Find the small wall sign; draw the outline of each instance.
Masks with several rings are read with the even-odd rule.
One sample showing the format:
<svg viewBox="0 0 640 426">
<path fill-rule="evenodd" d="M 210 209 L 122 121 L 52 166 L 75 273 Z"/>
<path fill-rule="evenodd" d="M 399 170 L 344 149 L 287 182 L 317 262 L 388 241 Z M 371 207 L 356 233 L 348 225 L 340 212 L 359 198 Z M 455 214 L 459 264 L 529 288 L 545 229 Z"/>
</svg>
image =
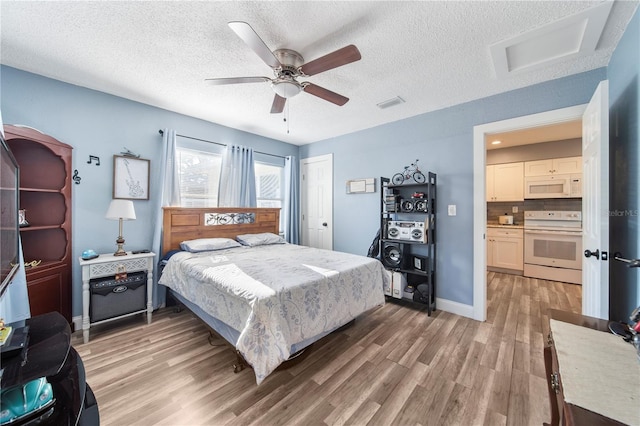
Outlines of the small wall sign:
<svg viewBox="0 0 640 426">
<path fill-rule="evenodd" d="M 346 194 L 361 193 L 371 193 L 375 192 L 375 178 L 366 178 L 362 179 L 358 179 L 348 180 L 346 183 Z"/>
</svg>

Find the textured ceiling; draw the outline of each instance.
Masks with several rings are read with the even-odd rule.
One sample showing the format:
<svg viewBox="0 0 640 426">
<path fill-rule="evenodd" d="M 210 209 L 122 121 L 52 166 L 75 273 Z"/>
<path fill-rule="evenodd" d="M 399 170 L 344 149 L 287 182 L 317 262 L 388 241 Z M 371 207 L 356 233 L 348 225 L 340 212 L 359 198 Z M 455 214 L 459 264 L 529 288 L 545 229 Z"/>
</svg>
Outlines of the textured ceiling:
<svg viewBox="0 0 640 426">
<path fill-rule="evenodd" d="M 489 46 L 598 5 L 599 1 L 507 1 L 385 2 L 289 1 L 285 2 L 107 1 L 17 1 L 0 1 L 2 64 L 290 143 L 304 144 L 372 127 L 449 106 L 608 65 L 609 58 L 639 3 L 635 1 L 615 1 L 596 52 L 498 79 L 494 70 Z M 350 98 L 342 108 L 304 92 L 289 100 L 283 114 L 269 114 L 274 94 L 268 83 L 210 86 L 203 80 L 216 77 L 272 76 L 272 70 L 227 26 L 228 21 L 247 21 L 271 49 L 286 48 L 298 51 L 307 62 L 350 44 L 356 44 L 362 55 L 362 60 L 304 79 Z M 382 110 L 376 104 L 398 96 L 407 102 Z"/>
</svg>

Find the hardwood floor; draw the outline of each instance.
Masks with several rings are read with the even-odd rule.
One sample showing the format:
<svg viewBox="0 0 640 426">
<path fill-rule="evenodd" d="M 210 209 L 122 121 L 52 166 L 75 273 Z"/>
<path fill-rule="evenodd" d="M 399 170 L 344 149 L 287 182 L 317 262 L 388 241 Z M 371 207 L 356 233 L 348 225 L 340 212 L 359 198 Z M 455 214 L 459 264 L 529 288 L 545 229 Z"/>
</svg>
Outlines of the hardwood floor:
<svg viewBox="0 0 640 426">
<path fill-rule="evenodd" d="M 251 369 L 234 374 L 231 367 L 236 357 L 227 345 L 209 346 L 207 328 L 187 310 L 177 313 L 168 307 L 155 312 L 150 326 L 141 315 L 91 328 L 91 342 L 83 345 L 81 332 L 74 334 L 72 343 L 83 358 L 88 382 L 96 394 L 102 425 L 272 425 L 289 424 L 312 425 L 391 425 L 539 425 L 550 420 L 550 414 L 543 359 L 543 337 L 548 331 L 548 308 L 581 312 L 581 286 L 495 273 L 488 273 L 488 318 L 484 323 L 437 310 L 432 316 L 410 304 L 390 302 L 358 319 L 352 326 L 332 334 L 316 344 L 301 362 L 273 373 L 258 387 Z"/>
</svg>

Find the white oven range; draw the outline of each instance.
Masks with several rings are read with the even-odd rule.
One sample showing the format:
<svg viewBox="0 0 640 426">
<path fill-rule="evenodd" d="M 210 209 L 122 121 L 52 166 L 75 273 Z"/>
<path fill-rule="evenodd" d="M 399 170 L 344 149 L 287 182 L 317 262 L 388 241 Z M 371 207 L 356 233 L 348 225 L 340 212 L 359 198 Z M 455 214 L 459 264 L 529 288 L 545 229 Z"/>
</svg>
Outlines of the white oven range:
<svg viewBox="0 0 640 426">
<path fill-rule="evenodd" d="M 524 276 L 578 284 L 582 284 L 582 223 L 580 211 L 525 211 L 524 216 Z"/>
</svg>

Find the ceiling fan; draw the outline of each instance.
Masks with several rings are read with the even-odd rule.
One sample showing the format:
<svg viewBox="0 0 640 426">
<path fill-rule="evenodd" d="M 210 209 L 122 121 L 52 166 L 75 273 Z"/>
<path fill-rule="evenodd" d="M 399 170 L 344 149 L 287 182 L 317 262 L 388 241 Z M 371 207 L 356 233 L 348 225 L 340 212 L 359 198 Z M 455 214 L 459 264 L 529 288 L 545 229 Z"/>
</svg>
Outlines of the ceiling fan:
<svg viewBox="0 0 640 426">
<path fill-rule="evenodd" d="M 356 46 L 349 45 L 312 61 L 305 63 L 303 58 L 298 52 L 288 49 L 278 49 L 272 52 L 247 22 L 236 21 L 228 23 L 229 27 L 269 66 L 273 69 L 275 77 L 273 78 L 259 76 L 251 77 L 217 78 L 205 79 L 214 85 L 266 82 L 270 82 L 275 95 L 270 113 L 281 113 L 284 109 L 286 99 L 294 96 L 303 91 L 340 106 L 344 105 L 349 99 L 341 95 L 306 81 L 300 82 L 296 79 L 300 77 L 307 77 L 360 60 L 362 56 Z"/>
</svg>

